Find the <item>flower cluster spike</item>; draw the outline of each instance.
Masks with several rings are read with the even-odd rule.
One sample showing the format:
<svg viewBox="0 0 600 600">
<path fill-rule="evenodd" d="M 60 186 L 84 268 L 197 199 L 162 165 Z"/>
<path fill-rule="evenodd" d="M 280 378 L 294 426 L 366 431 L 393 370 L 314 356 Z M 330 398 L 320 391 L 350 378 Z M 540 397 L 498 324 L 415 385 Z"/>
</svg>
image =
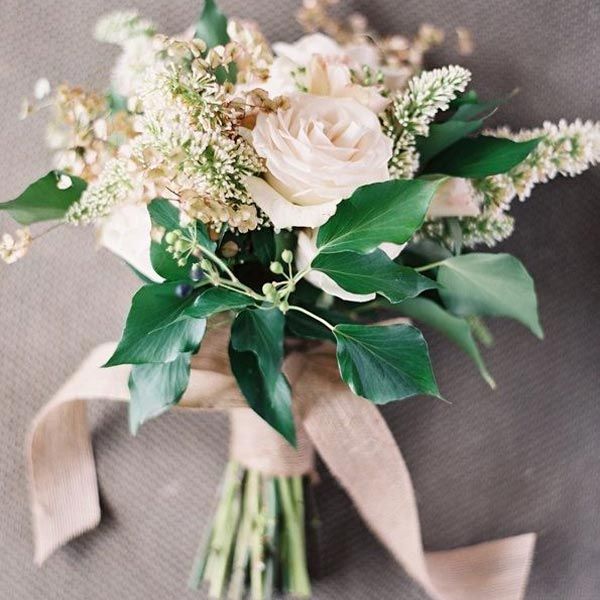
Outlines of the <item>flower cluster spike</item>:
<svg viewBox="0 0 600 600">
<path fill-rule="evenodd" d="M 390 163 L 390 172 L 394 178 L 411 178 L 419 167 L 418 154 L 415 148 L 416 138 L 428 134 L 430 124 L 438 112 L 448 109 L 450 103 L 457 95 L 465 90 L 471 78 L 471 72 L 459 66 L 449 66 L 430 71 L 426 71 L 414 77 L 409 81 L 406 89 L 395 94 L 390 105 L 382 117 L 382 123 L 385 133 L 394 140 L 394 153 Z"/>
</svg>

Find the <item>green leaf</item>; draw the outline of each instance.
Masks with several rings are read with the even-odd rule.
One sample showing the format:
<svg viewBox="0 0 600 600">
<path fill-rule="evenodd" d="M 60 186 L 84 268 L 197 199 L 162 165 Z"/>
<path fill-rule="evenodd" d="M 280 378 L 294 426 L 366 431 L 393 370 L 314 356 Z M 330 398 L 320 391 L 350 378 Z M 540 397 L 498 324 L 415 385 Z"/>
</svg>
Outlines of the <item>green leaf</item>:
<svg viewBox="0 0 600 600">
<path fill-rule="evenodd" d="M 210 287 L 195 298 L 194 303 L 183 312 L 185 316 L 196 318 L 206 318 L 214 314 L 225 311 L 242 309 L 254 304 L 253 299 L 243 294 L 220 287 Z"/>
<path fill-rule="evenodd" d="M 475 253 L 447 259 L 438 269 L 438 282 L 441 287 L 439 292 L 445 305 L 455 314 L 461 316 L 496 316 L 513 318 L 525 325 L 539 338 L 543 338 L 543 332 L 539 320 L 537 299 L 532 278 L 519 260 L 507 254 L 488 254 Z"/>
<path fill-rule="evenodd" d="M 440 397 L 439 391 L 432 370 L 427 345 L 421 333 L 414 327 L 407 325 L 379 326 L 349 325 L 336 325 L 334 332 L 337 342 L 337 358 L 342 379 L 348 384 L 354 393 L 370 400 L 377 404 L 383 404 L 396 400 L 400 400 L 417 395 L 425 394 Z"/>
<path fill-rule="evenodd" d="M 230 40 L 227 30 L 228 19 L 219 9 L 215 0 L 205 0 L 203 11 L 196 25 L 195 37 L 202 40 L 207 44 L 208 48 L 227 44 Z"/>
<path fill-rule="evenodd" d="M 113 113 L 127 111 L 127 98 L 119 94 L 111 88 L 107 94 L 107 100 L 110 112 Z"/>
<path fill-rule="evenodd" d="M 317 239 L 317 245 L 321 252 L 338 252 L 342 251 L 371 252 L 384 242 L 402 244 L 409 240 L 417 229 L 421 227 L 432 199 L 442 179 L 431 180 L 418 179 L 414 180 L 396 180 L 373 184 L 359 188 L 350 198 L 343 201 L 338 207 L 336 212 L 325 225 L 320 227 Z"/>
<path fill-rule="evenodd" d="M 469 324 L 466 319 L 455 316 L 445 310 L 435 302 L 424 298 L 415 298 L 406 301 L 397 306 L 397 310 L 402 314 L 412 319 L 422 322 L 443 334 L 461 348 L 475 363 L 485 381 L 495 390 L 496 384 L 487 369 L 474 338 Z"/>
<path fill-rule="evenodd" d="M 232 371 L 240 388 L 252 409 L 294 446 L 296 439 L 290 387 L 285 377 L 281 372 L 284 350 L 283 345 L 285 317 L 278 309 L 265 310 L 254 309 L 241 311 L 232 325 L 229 353 Z"/>
<path fill-rule="evenodd" d="M 521 142 L 517 142 L 504 138 L 497 138 L 489 136 L 479 136 L 474 138 L 465 138 L 459 141 L 431 160 L 425 169 L 425 173 L 435 173 L 467 178 L 481 178 L 507 172 L 522 162 L 537 146 L 541 140 L 541 138 Z"/>
<path fill-rule="evenodd" d="M 148 209 L 152 223 L 163 228 L 167 231 L 180 230 L 184 229 L 180 223 L 180 211 L 168 200 L 161 198 L 156 198 L 148 205 Z M 210 238 L 204 225 L 200 222 L 196 221 L 196 237 L 199 244 L 203 247 L 211 251 L 215 249 L 216 245 Z"/>
<path fill-rule="evenodd" d="M 176 289 L 180 285 L 177 281 L 144 286 L 134 296 L 122 338 L 115 352 L 105 366 L 113 366 L 121 364 L 163 363 L 175 360 L 181 353 L 196 352 L 204 335 L 206 324 L 205 320 L 185 317 L 185 310 L 192 305 L 195 299 L 193 295 L 182 299 L 177 296 Z"/>
<path fill-rule="evenodd" d="M 345 290 L 357 294 L 364 294 L 377 293 L 387 298 L 390 302 L 395 303 L 417 296 L 426 290 L 437 288 L 436 282 L 421 275 L 411 268 L 398 265 L 392 261 L 382 250 L 378 249 L 368 254 L 359 254 L 352 252 L 344 252 L 319 254 L 313 261 L 311 267 L 324 273 L 330 277 Z"/>
<path fill-rule="evenodd" d="M 330 341 L 335 342 L 335 337 L 330 329 L 325 326 L 311 317 L 299 311 L 290 310 L 286 314 L 286 326 L 288 334 L 294 337 L 305 339 Z M 311 305 L 310 311 L 333 325 L 351 322 L 347 315 L 341 312 L 316 308 Z"/>
<path fill-rule="evenodd" d="M 150 249 L 150 256 L 152 265 L 156 273 L 168 281 L 182 281 L 189 279 L 191 266 L 194 261 L 189 257 L 184 266 L 180 266 L 172 254 L 167 251 L 167 245 L 164 239 L 159 243 L 152 241 Z"/>
<path fill-rule="evenodd" d="M 135 434 L 143 423 L 162 414 L 180 401 L 189 383 L 191 354 L 187 353 L 178 356 L 174 361 L 163 364 L 151 364 L 133 365 L 129 380 L 130 399 L 129 408 L 129 420 L 131 433 Z"/>
<path fill-rule="evenodd" d="M 429 129 L 429 133 L 427 137 L 418 137 L 416 143 L 421 165 L 425 165 L 434 157 L 461 139 L 466 137 L 480 128 L 484 124 L 482 120 L 465 121 L 453 120 L 437 124 L 432 124 Z"/>
<path fill-rule="evenodd" d="M 252 244 L 252 254 L 258 259 L 260 263 L 267 267 L 276 259 L 274 233 L 273 228 L 263 227 L 260 229 L 255 230 L 250 233 Z"/>
<path fill-rule="evenodd" d="M 59 171 L 52 171 L 32 184 L 19 196 L 14 200 L 0 204 L 0 210 L 7 210 L 13 219 L 23 225 L 29 225 L 37 222 L 62 219 L 72 205 L 80 199 L 87 186 L 84 180 L 74 176 L 67 175 L 71 180 L 72 184 L 68 189 L 62 190 L 57 187 L 58 180 L 63 173 Z"/>
<path fill-rule="evenodd" d="M 489 101 L 480 101 L 477 99 L 471 102 L 465 102 L 459 105 L 456 111 L 450 120 L 455 121 L 471 121 L 477 119 L 483 119 L 487 118 L 496 112 L 497 108 L 505 104 L 512 95 L 511 95 L 506 98 L 502 98 Z"/>
</svg>

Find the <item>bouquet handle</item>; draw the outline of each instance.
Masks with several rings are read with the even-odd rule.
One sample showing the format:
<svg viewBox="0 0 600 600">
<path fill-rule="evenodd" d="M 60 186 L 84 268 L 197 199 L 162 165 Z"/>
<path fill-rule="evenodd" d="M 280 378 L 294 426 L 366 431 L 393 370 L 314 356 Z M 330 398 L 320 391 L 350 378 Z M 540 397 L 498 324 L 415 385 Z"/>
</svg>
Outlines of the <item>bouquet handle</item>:
<svg viewBox="0 0 600 600">
<path fill-rule="evenodd" d="M 348 494 L 368 526 L 409 575 L 436 600 L 521 600 L 525 592 L 535 545 L 535 535 L 530 533 L 447 551 L 424 552 L 415 495 L 407 467 L 392 435 L 376 407 L 351 393 L 339 379 L 336 364 L 327 348 L 320 348 L 308 353 L 290 355 L 284 367 L 293 385 L 298 416 L 311 443 Z M 106 344 L 93 351 L 74 375 L 40 411 L 34 420 L 27 445 L 36 563 L 40 564 L 63 544 L 98 525 L 100 517 L 97 479 L 87 420 L 85 400 L 128 401 L 128 367 L 100 368 L 114 349 L 114 344 Z M 230 409 L 243 407 L 244 403 L 226 366 L 218 360 L 219 351 L 213 348 L 208 362 L 197 361 L 193 366 L 189 388 L 180 405 L 184 409 Z"/>
</svg>

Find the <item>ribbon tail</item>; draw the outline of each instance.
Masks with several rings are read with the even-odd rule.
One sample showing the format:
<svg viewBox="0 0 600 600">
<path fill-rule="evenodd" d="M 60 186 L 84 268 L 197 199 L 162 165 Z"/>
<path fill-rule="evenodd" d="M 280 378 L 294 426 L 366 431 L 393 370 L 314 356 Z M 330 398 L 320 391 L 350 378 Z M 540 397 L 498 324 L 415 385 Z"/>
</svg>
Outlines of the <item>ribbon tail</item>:
<svg viewBox="0 0 600 600">
<path fill-rule="evenodd" d="M 78 370 L 37 414 L 32 424 L 26 449 L 28 466 L 36 564 L 40 565 L 57 549 L 72 539 L 96 527 L 100 520 L 100 506 L 96 471 L 87 417 L 86 400 L 95 399 L 128 400 L 127 382 L 129 370 L 126 366 L 107 369 L 100 368 L 114 351 L 115 344 L 105 344 L 95 349 L 87 358 Z"/>
<path fill-rule="evenodd" d="M 322 355 L 314 355 L 308 359 L 312 362 L 294 388 L 304 409 L 303 418 L 304 426 L 316 449 L 332 473 L 348 493 L 367 525 L 410 576 L 435 600 L 522 600 L 525 591 L 533 554 L 535 535 L 529 534 L 444 552 L 424 553 L 418 511 L 412 482 L 404 460 L 385 421 L 375 406 L 351 393 L 339 380 L 335 363 Z"/>
<path fill-rule="evenodd" d="M 524 597 L 531 567 L 537 535 L 530 533 L 448 551 L 431 552 L 426 554 L 427 565 L 435 587 L 441 594 L 444 599 L 451 600 L 520 600 Z"/>
</svg>

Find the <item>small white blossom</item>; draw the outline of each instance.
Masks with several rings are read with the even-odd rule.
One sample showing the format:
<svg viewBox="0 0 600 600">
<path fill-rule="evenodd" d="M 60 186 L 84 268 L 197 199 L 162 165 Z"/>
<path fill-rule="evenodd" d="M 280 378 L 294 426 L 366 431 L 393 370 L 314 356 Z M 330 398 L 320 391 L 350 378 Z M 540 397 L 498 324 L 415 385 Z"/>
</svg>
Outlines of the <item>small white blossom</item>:
<svg viewBox="0 0 600 600">
<path fill-rule="evenodd" d="M 136 186 L 133 178 L 127 167 L 127 160 L 117 158 L 109 161 L 97 180 L 89 185 L 78 201 L 70 207 L 65 217 L 66 221 L 75 224 L 88 224 L 108 215 L 113 207 L 123 203 L 135 197 Z"/>
<path fill-rule="evenodd" d="M 412 78 L 404 91 L 396 93 L 392 98 L 391 104 L 383 116 L 382 124 L 387 135 L 394 140 L 394 155 L 390 163 L 390 170 L 393 176 L 400 178 L 411 178 L 418 168 L 418 155 L 415 148 L 416 136 L 427 136 L 430 124 L 438 112 L 448 109 L 451 101 L 460 93 L 464 91 L 471 78 L 471 72 L 459 66 L 449 66 L 430 71 L 426 71 Z"/>
<path fill-rule="evenodd" d="M 66 190 L 72 187 L 72 178 L 65 174 L 61 174 L 58 180 L 57 184 L 57 188 L 61 190 Z"/>
<path fill-rule="evenodd" d="M 141 18 L 137 10 L 130 10 L 128 11 L 117 11 L 110 13 L 102 18 L 98 21 L 94 33 L 94 37 L 99 41 L 118 45 L 122 45 L 130 39 L 140 35 L 149 36 L 153 35 L 155 31 L 155 27 L 151 21 Z"/>
<path fill-rule="evenodd" d="M 44 78 L 39 78 L 34 87 L 34 96 L 36 100 L 40 101 L 50 95 L 51 91 L 51 87 L 48 79 Z"/>
<path fill-rule="evenodd" d="M 16 239 L 11 235 L 7 233 L 3 234 L 0 240 L 0 259 L 1 259 L 8 264 L 14 263 L 26 254 L 32 241 L 32 237 L 28 228 L 24 228 L 16 231 Z"/>
</svg>

